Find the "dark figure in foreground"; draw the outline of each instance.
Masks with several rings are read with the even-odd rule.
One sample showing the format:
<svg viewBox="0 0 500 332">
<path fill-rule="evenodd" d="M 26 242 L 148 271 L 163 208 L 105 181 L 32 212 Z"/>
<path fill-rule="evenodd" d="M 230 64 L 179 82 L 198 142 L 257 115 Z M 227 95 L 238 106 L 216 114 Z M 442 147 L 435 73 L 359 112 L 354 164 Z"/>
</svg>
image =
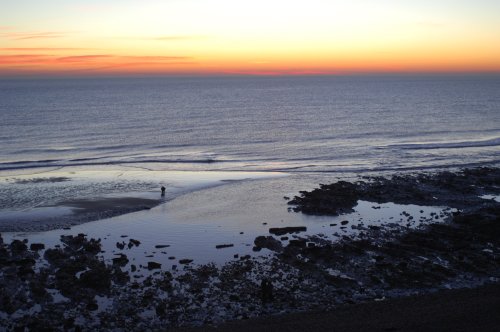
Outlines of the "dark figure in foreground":
<svg viewBox="0 0 500 332">
<path fill-rule="evenodd" d="M 261 294 L 262 302 L 264 303 L 271 302 L 273 299 L 273 286 L 271 282 L 267 279 L 263 279 L 261 283 Z"/>
<path fill-rule="evenodd" d="M 165 191 L 166 189 L 163 185 L 161 188 L 161 195 L 162 197 L 165 196 Z"/>
</svg>

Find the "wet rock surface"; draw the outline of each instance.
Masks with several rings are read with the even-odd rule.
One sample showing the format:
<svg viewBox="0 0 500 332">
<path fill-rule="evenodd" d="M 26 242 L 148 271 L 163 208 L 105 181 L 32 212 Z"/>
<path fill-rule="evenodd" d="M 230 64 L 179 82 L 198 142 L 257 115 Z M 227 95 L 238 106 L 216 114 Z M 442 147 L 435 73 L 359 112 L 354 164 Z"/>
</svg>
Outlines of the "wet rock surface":
<svg viewBox="0 0 500 332">
<path fill-rule="evenodd" d="M 303 226 L 300 226 L 296 227 L 290 227 L 274 228 L 270 228 L 269 231 L 270 234 L 276 235 L 280 236 L 281 235 L 296 233 L 305 232 L 307 231 L 307 228 Z"/>
<path fill-rule="evenodd" d="M 289 202 L 294 211 L 308 214 L 327 215 L 338 215 L 352 211 L 358 200 L 380 203 L 392 202 L 399 204 L 413 204 L 427 206 L 447 206 L 460 209 L 474 209 L 484 204 L 486 200 L 478 197 L 482 194 L 500 194 L 500 169 L 483 167 L 472 169 L 466 169 L 456 172 L 424 173 L 404 175 L 395 175 L 389 178 L 381 177 L 367 177 L 362 181 L 352 183 L 341 181 L 331 184 L 321 184 L 319 188 L 309 191 L 301 191 L 300 196 L 296 196 Z"/>
<path fill-rule="evenodd" d="M 281 242 L 271 236 L 258 236 L 254 241 L 255 247 L 258 248 L 264 248 L 268 249 L 272 251 L 281 252 L 283 249 Z"/>
<path fill-rule="evenodd" d="M 190 264 L 194 261 L 185 257 L 169 271 L 154 261 L 146 261 L 146 266 L 131 265 L 126 255 L 119 253 L 108 263 L 101 258 L 101 243 L 99 239 L 88 239 L 84 234 L 61 236 L 61 246 L 45 249 L 37 244 L 16 240 L 6 243 L 0 238 L 0 326 L 7 330 L 130 330 L 143 331 L 190 325 L 216 324 L 223 321 L 307 310 L 329 310 L 339 305 L 433 292 L 440 289 L 473 287 L 489 283 L 500 283 L 500 203 L 479 198 L 484 193 L 498 193 L 498 171 L 491 169 L 460 171 L 456 174 L 419 175 L 408 178 L 412 185 L 423 189 L 414 189 L 415 196 L 401 188 L 392 201 L 422 204 L 430 200 L 459 209 L 444 223 L 433 223 L 417 229 L 409 229 L 402 224 L 389 224 L 365 228 L 355 237 L 344 236 L 334 243 L 318 235 L 293 234 L 289 237 L 259 236 L 254 241 L 255 247 L 271 250 L 272 254 L 255 258 L 237 255 L 223 266 Z M 374 197 L 389 197 L 384 188 L 393 188 L 389 180 L 377 179 L 373 183 L 385 183 L 371 188 Z M 340 199 L 344 207 L 326 208 L 331 213 L 346 211 L 354 195 L 346 194 Z M 344 188 L 356 192 L 355 199 L 360 199 L 361 188 L 369 185 L 364 182 L 351 186 L 344 184 L 334 189 Z M 263 300 L 262 280 L 269 282 L 272 288 L 272 299 Z M 429 198 L 420 196 L 423 190 L 431 190 L 433 184 L 443 189 Z M 320 199 L 320 206 L 327 207 L 327 199 Z M 396 178 L 395 183 L 404 184 L 403 178 Z M 319 211 L 312 205 L 307 205 L 314 211 Z"/>
</svg>

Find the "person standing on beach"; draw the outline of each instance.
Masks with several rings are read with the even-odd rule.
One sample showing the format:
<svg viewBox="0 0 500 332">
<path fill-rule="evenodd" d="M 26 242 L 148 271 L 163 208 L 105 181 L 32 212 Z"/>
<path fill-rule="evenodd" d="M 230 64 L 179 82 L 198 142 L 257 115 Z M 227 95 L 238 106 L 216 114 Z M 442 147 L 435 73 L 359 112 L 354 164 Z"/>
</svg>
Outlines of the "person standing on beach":
<svg viewBox="0 0 500 332">
<path fill-rule="evenodd" d="M 271 302 L 273 299 L 273 286 L 271 282 L 267 279 L 266 278 L 262 280 L 261 285 L 261 298 L 263 303 Z"/>
<path fill-rule="evenodd" d="M 161 188 L 161 196 L 164 197 L 165 195 L 165 191 L 166 189 L 163 185 Z"/>
</svg>

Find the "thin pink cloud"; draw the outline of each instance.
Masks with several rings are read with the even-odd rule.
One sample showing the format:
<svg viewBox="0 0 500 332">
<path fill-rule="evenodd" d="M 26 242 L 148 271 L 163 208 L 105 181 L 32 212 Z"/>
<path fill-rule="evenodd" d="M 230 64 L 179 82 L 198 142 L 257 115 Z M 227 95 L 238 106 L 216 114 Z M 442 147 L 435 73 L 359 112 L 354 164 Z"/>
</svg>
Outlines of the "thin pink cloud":
<svg viewBox="0 0 500 332">
<path fill-rule="evenodd" d="M 3 37 L 13 40 L 21 40 L 42 39 L 46 39 L 59 38 L 67 36 L 68 33 L 64 32 L 7 32 L 3 33 L 0 33 L 0 36 Z"/>
<path fill-rule="evenodd" d="M 110 62 L 121 61 L 126 61 L 130 63 L 163 63 L 175 61 L 182 60 L 190 59 L 190 57 L 182 56 L 119 56 L 108 54 L 93 54 L 89 55 L 81 55 L 61 57 L 55 59 L 60 62 L 92 62 L 104 60 L 110 60 Z"/>
<path fill-rule="evenodd" d="M 146 60 L 163 61 L 180 60 L 187 59 L 191 59 L 191 57 L 185 56 L 122 56 L 119 58 L 128 59 L 142 61 Z"/>
<path fill-rule="evenodd" d="M 83 62 L 94 61 L 109 58 L 113 58 L 116 56 L 112 55 L 103 54 L 100 54 L 96 55 L 83 55 L 71 56 L 61 57 L 57 58 L 57 61 L 64 62 Z"/>
<path fill-rule="evenodd" d="M 0 48 L 0 51 L 57 51 L 76 50 L 91 50 L 93 49 L 85 48 L 75 48 L 55 47 L 19 47 L 15 48 Z"/>
<path fill-rule="evenodd" d="M 79 70 L 102 71 L 116 72 L 122 69 L 127 71 L 134 70 L 144 70 L 148 71 L 153 68 L 160 70 L 177 66 L 191 65 L 196 63 L 188 56 L 123 56 L 108 54 L 88 54 L 69 56 L 64 56 L 49 54 L 13 54 L 11 55 L 0 55 L 0 69 L 6 70 L 15 68 L 20 69 L 28 69 L 34 72 L 48 70 L 62 72 L 69 72 Z"/>
<path fill-rule="evenodd" d="M 36 63 L 43 63 L 52 58 L 52 56 L 51 55 L 41 54 L 16 54 L 14 55 L 0 55 L 0 65 L 11 64 L 15 64 Z"/>
</svg>

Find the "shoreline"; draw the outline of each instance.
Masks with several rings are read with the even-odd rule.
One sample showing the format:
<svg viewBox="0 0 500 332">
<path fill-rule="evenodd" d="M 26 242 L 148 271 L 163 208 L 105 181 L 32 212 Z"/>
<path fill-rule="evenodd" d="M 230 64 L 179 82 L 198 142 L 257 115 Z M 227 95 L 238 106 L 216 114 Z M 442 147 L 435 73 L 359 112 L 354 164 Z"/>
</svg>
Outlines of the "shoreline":
<svg viewBox="0 0 500 332">
<path fill-rule="evenodd" d="M 46 235 L 7 239 L 13 241 L 0 241 L 1 283 L 7 298 L 0 309 L 0 324 L 10 328 L 18 326 L 59 326 L 136 330 L 180 327 L 188 325 L 210 326 L 229 321 L 304 311 L 335 310 L 349 303 L 362 303 L 433 293 L 439 290 L 500 284 L 500 203 L 492 199 L 479 198 L 477 193 L 499 195 L 500 170 L 483 168 L 453 173 L 448 172 L 367 179 L 349 185 L 339 182 L 301 193 L 309 209 L 330 202 L 329 214 L 341 213 L 338 217 L 307 217 L 301 213 L 286 212 L 287 199 L 282 197 L 293 187 L 309 188 L 307 182 L 288 186 L 286 181 L 248 182 L 202 190 L 169 202 L 167 210 L 176 207 L 180 230 L 199 229 L 198 219 L 221 220 L 221 224 L 210 226 L 214 234 L 227 233 L 228 238 L 193 237 L 194 241 L 206 240 L 196 249 L 225 258 L 222 264 L 200 263 L 191 257 L 171 254 L 180 247 L 188 245 L 184 240 L 174 244 L 167 236 L 176 219 L 165 219 L 164 211 L 157 208 L 147 212 L 158 216 L 148 224 L 139 222 L 143 212 L 117 218 L 105 228 L 97 228 L 91 236 L 73 234 L 78 227 L 67 233 L 51 232 L 52 243 L 39 243 L 36 239 L 46 239 Z M 411 214 L 405 205 L 395 219 L 377 220 L 396 207 L 387 208 L 384 201 L 388 197 L 396 201 L 421 203 L 429 200 L 438 205 L 446 202 L 457 210 L 442 208 L 428 214 L 417 205 Z M 144 243 L 145 231 L 153 226 L 164 227 L 163 243 Z M 344 214 L 358 198 L 374 197 L 378 203 L 369 203 L 362 214 Z M 270 280 L 274 287 L 274 300 L 262 304 L 260 283 L 265 279 Z M 279 206 L 289 215 L 290 220 L 269 222 L 283 214 L 265 214 L 266 209 L 277 204 L 276 193 L 281 193 Z M 248 219 L 235 220 L 235 211 L 245 211 L 249 218 L 267 217 L 243 232 L 237 233 Z M 106 232 L 118 225 L 135 225 L 128 234 L 118 233 L 106 241 Z M 341 201 L 329 196 L 339 183 L 342 187 Z M 235 202 L 241 202 L 245 197 L 248 210 L 235 208 Z M 239 236 L 252 238 L 252 244 L 235 242 Z M 294 207 L 306 206 L 296 196 Z M 422 192 L 436 192 L 433 197 L 422 196 Z M 68 318 L 63 322 L 54 318 L 59 314 Z M 323 233 L 336 231 L 337 235 L 330 238 Z M 365 218 L 367 214 L 375 217 L 374 222 Z M 301 225 L 307 221 L 307 232 Z M 340 224 L 327 224 L 328 219 Z M 105 226 L 103 221 L 92 226 Z M 459 195 L 447 195 L 458 190 Z M 298 217 L 297 224 L 289 221 Z"/>
<path fill-rule="evenodd" d="M 67 167 L 38 174 L 10 175 L 2 179 L 0 183 L 4 192 L 0 197 L 0 232 L 40 232 L 67 228 L 87 223 L 111 218 L 153 208 L 182 195 L 202 189 L 223 185 L 232 181 L 279 177 L 286 173 L 269 172 L 173 171 L 161 171 L 133 170 L 113 167 L 92 169 L 84 169 Z M 165 196 L 161 195 L 160 189 L 162 185 L 168 187 Z"/>
</svg>

